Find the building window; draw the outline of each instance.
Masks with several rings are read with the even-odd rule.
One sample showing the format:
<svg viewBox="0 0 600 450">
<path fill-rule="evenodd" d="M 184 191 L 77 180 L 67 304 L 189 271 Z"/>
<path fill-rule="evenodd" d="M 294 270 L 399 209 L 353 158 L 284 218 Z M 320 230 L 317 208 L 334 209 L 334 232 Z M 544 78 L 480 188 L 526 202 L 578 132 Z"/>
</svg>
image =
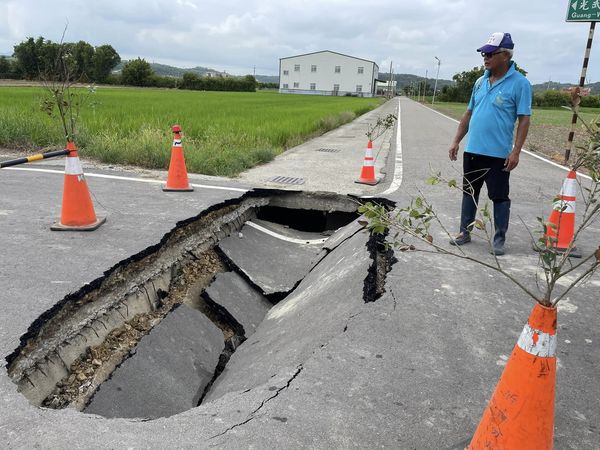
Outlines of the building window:
<svg viewBox="0 0 600 450">
<path fill-rule="evenodd" d="M 339 84 L 334 84 L 333 88 L 334 92 L 338 92 L 339 90 Z"/>
<path fill-rule="evenodd" d="M 311 65 L 311 72 L 317 72 L 317 66 L 315 65 Z"/>
<path fill-rule="evenodd" d="M 356 92 L 362 92 L 362 85 L 357 85 L 356 88 Z"/>
<path fill-rule="evenodd" d="M 289 75 L 289 70 L 283 70 L 283 75 L 285 76 Z"/>
<path fill-rule="evenodd" d="M 294 71 L 297 72 L 301 71 L 300 70 L 300 65 L 298 64 L 297 63 L 294 67 Z"/>
<path fill-rule="evenodd" d="M 310 83 L 310 90 L 316 90 L 316 84 L 314 83 Z"/>
<path fill-rule="evenodd" d="M 288 89 L 288 84 L 286 83 L 285 82 L 282 86 L 283 89 Z"/>
<path fill-rule="evenodd" d="M 340 73 L 341 71 L 341 66 L 335 66 L 335 68 L 334 72 L 336 73 Z"/>
<path fill-rule="evenodd" d="M 294 82 L 293 85 L 294 88 L 299 88 L 299 82 Z"/>
<path fill-rule="evenodd" d="M 364 72 L 364 67 L 358 67 L 358 74 L 363 74 Z"/>
</svg>

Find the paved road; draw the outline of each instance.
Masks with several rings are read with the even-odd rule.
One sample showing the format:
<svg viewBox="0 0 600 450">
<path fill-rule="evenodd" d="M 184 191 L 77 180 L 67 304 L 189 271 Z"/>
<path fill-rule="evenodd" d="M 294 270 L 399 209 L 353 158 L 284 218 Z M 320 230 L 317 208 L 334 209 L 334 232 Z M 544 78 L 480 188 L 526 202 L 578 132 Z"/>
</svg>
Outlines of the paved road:
<svg viewBox="0 0 600 450">
<path fill-rule="evenodd" d="M 43 410 L 29 405 L 3 370 L 0 374 L 0 437 L 8 448 L 209 448 L 380 448 L 427 449 L 462 448 L 468 441 L 533 304 L 512 283 L 478 266 L 427 253 L 401 253 L 387 277 L 385 294 L 373 304 L 362 301 L 364 279 L 371 260 L 365 245 L 368 237 L 360 232 L 332 251 L 290 296 L 273 308 L 249 340 L 233 356 L 207 404 L 178 415 L 148 422 L 101 418 L 68 410 Z M 294 167 L 293 176 L 305 178 L 305 189 L 330 190 L 368 195 L 383 194 L 403 205 L 419 188 L 433 202 L 443 220 L 455 225 L 458 219 L 459 195 L 424 183 L 431 167 L 458 177 L 460 165 L 447 161 L 447 147 L 457 123 L 405 98 L 390 101 L 379 113 L 401 110 L 400 128 L 382 141 L 378 168 L 385 181 L 376 187 L 353 185 L 354 175 L 346 176 L 347 151 L 360 168 L 364 138 L 365 117 L 342 131 L 333 132 L 231 182 L 204 178 L 196 183 L 216 185 L 217 189 L 197 188 L 192 194 L 164 194 L 155 183 L 87 176 L 100 213 L 108 212 L 109 222 L 93 233 L 50 233 L 47 226 L 57 217 L 62 179 L 59 166 L 44 164 L 43 169 L 57 169 L 59 174 L 10 170 L 0 172 L 3 194 L 0 200 L 0 232 L 4 238 L 0 264 L 0 285 L 3 313 L 0 317 L 0 353 L 5 356 L 13 351 L 32 322 L 66 295 L 97 278 L 116 263 L 159 242 L 177 223 L 216 203 L 243 195 L 238 189 L 264 185 L 265 174 L 282 175 L 289 163 Z M 600 447 L 600 384 L 596 381 L 600 358 L 598 320 L 599 278 L 569 295 L 559 312 L 559 360 L 555 447 L 562 449 L 594 449 Z M 509 269 L 535 287 L 530 274 L 536 262 L 519 217 L 532 226 L 536 216 L 546 216 L 566 171 L 526 155 L 512 177 L 513 209 L 507 255 L 502 259 Z M 337 153 L 324 152 L 318 167 L 329 171 L 316 177 L 315 164 L 301 165 L 303 151 L 315 153 L 312 147 L 342 149 Z M 480 257 L 488 257 L 484 242 L 476 239 L 467 249 Z M 582 250 L 590 251 L 590 237 L 600 235 L 597 224 L 583 239 Z M 434 231 L 434 239 L 445 239 L 440 230 Z"/>
</svg>

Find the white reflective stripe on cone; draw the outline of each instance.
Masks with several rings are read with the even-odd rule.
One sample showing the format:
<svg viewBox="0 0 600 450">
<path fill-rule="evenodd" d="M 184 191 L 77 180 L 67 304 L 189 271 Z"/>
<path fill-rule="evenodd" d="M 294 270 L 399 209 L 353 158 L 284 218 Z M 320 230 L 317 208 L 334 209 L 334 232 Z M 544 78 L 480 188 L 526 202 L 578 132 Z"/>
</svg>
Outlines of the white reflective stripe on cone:
<svg viewBox="0 0 600 450">
<path fill-rule="evenodd" d="M 74 175 L 79 175 L 83 174 L 82 165 L 81 167 L 80 159 L 77 157 L 67 157 L 66 159 L 65 170 L 65 174 Z"/>
<path fill-rule="evenodd" d="M 182 141 L 180 140 L 174 140 L 173 142 L 173 146 L 176 147 L 181 147 L 182 145 Z"/>
<path fill-rule="evenodd" d="M 364 166 L 368 167 L 373 166 L 374 166 L 374 160 L 370 159 L 369 161 L 369 159 L 365 159 L 363 165 Z"/>
<path fill-rule="evenodd" d="M 557 201 L 553 203 L 553 209 L 556 211 L 564 213 L 575 213 L 576 211 L 576 202 L 574 201 L 562 200 L 557 200 Z"/>
<path fill-rule="evenodd" d="M 542 357 L 554 357 L 556 354 L 556 348 L 557 342 L 556 335 L 551 335 L 538 330 L 533 329 L 529 324 L 526 324 L 521 334 L 517 343 L 519 348 L 532 355 Z"/>
<path fill-rule="evenodd" d="M 564 182 L 561 190 L 560 195 L 576 197 L 576 190 L 577 184 L 575 179 L 567 178 Z"/>
</svg>

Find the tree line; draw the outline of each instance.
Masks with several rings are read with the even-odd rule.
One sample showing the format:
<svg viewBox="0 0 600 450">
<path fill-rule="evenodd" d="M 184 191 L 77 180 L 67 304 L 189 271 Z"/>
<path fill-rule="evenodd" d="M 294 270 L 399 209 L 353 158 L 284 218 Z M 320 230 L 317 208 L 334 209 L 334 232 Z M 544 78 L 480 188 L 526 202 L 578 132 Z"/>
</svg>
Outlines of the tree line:
<svg viewBox="0 0 600 450">
<path fill-rule="evenodd" d="M 452 77 L 456 84 L 452 86 L 444 86 L 436 98 L 441 102 L 455 102 L 468 103 L 474 83 L 484 74 L 484 66 L 479 66 L 467 71 L 456 74 Z M 543 92 L 536 92 L 532 94 L 532 105 L 538 107 L 552 107 L 571 106 L 570 94 L 566 92 L 554 90 L 547 90 Z M 580 106 L 587 107 L 600 108 L 600 95 L 590 95 L 581 97 Z M 524 75 L 528 73 L 517 65 L 516 69 Z"/>
<path fill-rule="evenodd" d="M 250 75 L 243 77 L 202 77 L 194 73 L 184 73 L 183 78 L 157 75 L 148 62 L 141 58 L 128 61 L 124 64 L 120 73 L 113 73 L 114 68 L 121 62 L 121 57 L 111 45 L 104 45 L 95 47 L 84 41 L 73 43 L 58 43 L 39 37 L 35 39 L 31 37 L 14 46 L 13 58 L 0 57 L 0 78 L 47 81 L 60 79 L 77 82 L 135 86 L 220 91 L 243 91 L 252 92 L 265 86 Z"/>
</svg>

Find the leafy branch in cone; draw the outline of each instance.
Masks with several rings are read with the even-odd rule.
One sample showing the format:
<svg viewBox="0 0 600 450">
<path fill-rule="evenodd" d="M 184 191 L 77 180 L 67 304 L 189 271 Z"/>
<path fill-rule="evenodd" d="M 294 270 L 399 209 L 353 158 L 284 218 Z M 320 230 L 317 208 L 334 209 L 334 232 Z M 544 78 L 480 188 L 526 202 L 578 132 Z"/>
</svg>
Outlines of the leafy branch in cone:
<svg viewBox="0 0 600 450">
<path fill-rule="evenodd" d="M 50 43 L 48 47 L 54 54 L 54 61 L 47 70 L 39 75 L 47 94 L 41 99 L 40 110 L 52 117 L 58 117 L 67 142 L 73 142 L 78 131 L 77 125 L 79 121 L 81 110 L 88 100 L 90 95 L 95 94 L 95 87 L 91 86 L 85 89 L 75 87 L 75 84 L 86 74 L 81 74 L 79 78 L 75 78 L 76 66 L 70 47 L 64 43 L 64 38 L 67 27 L 64 28 L 60 42 L 54 44 Z"/>
<path fill-rule="evenodd" d="M 503 268 L 500 261 L 493 251 L 493 241 L 494 229 L 492 213 L 488 202 L 478 209 L 476 219 L 470 226 L 475 232 L 483 234 L 489 245 L 494 258 L 492 262 L 467 253 L 459 246 L 450 248 L 435 241 L 430 231 L 432 224 L 438 225 L 449 239 L 453 238 L 432 205 L 419 189 L 418 196 L 412 199 L 408 206 L 392 210 L 382 205 L 371 202 L 364 203 L 357 210 L 367 219 L 362 222 L 373 234 L 389 234 L 385 244 L 401 251 L 421 251 L 446 255 L 474 262 L 500 273 L 515 284 L 534 300 L 545 306 L 555 307 L 562 298 L 575 287 L 593 276 L 600 265 L 600 246 L 575 264 L 570 260 L 569 254 L 581 232 L 597 220 L 600 215 L 600 155 L 596 149 L 600 148 L 600 132 L 584 155 L 580 154 L 577 161 L 583 161 L 580 167 L 584 167 L 591 175 L 592 181 L 590 187 L 580 186 L 584 192 L 585 210 L 580 224 L 568 249 L 561 251 L 556 248 L 557 238 L 548 235 L 548 228 L 557 228 L 556 224 L 549 223 L 538 217 L 540 229 L 533 233 L 528 229 L 533 243 L 539 253 L 538 260 L 539 270 L 535 274 L 537 287 L 542 293 L 535 292 L 515 276 Z M 427 179 L 427 184 L 436 185 L 444 182 L 448 187 L 472 195 L 471 191 L 463 190 L 454 179 L 445 180 L 439 172 Z M 576 274 L 561 293 L 555 294 L 557 283 L 566 276 Z M 539 281 L 539 272 L 543 273 L 543 287 Z M 561 215 L 565 210 L 566 206 L 561 206 Z M 535 234 L 540 235 L 536 240 Z"/>
<path fill-rule="evenodd" d="M 375 124 L 368 124 L 367 129 L 366 135 L 370 141 L 373 141 L 384 134 L 387 130 L 393 126 L 397 118 L 394 114 L 389 114 L 383 118 L 378 118 Z"/>
</svg>

